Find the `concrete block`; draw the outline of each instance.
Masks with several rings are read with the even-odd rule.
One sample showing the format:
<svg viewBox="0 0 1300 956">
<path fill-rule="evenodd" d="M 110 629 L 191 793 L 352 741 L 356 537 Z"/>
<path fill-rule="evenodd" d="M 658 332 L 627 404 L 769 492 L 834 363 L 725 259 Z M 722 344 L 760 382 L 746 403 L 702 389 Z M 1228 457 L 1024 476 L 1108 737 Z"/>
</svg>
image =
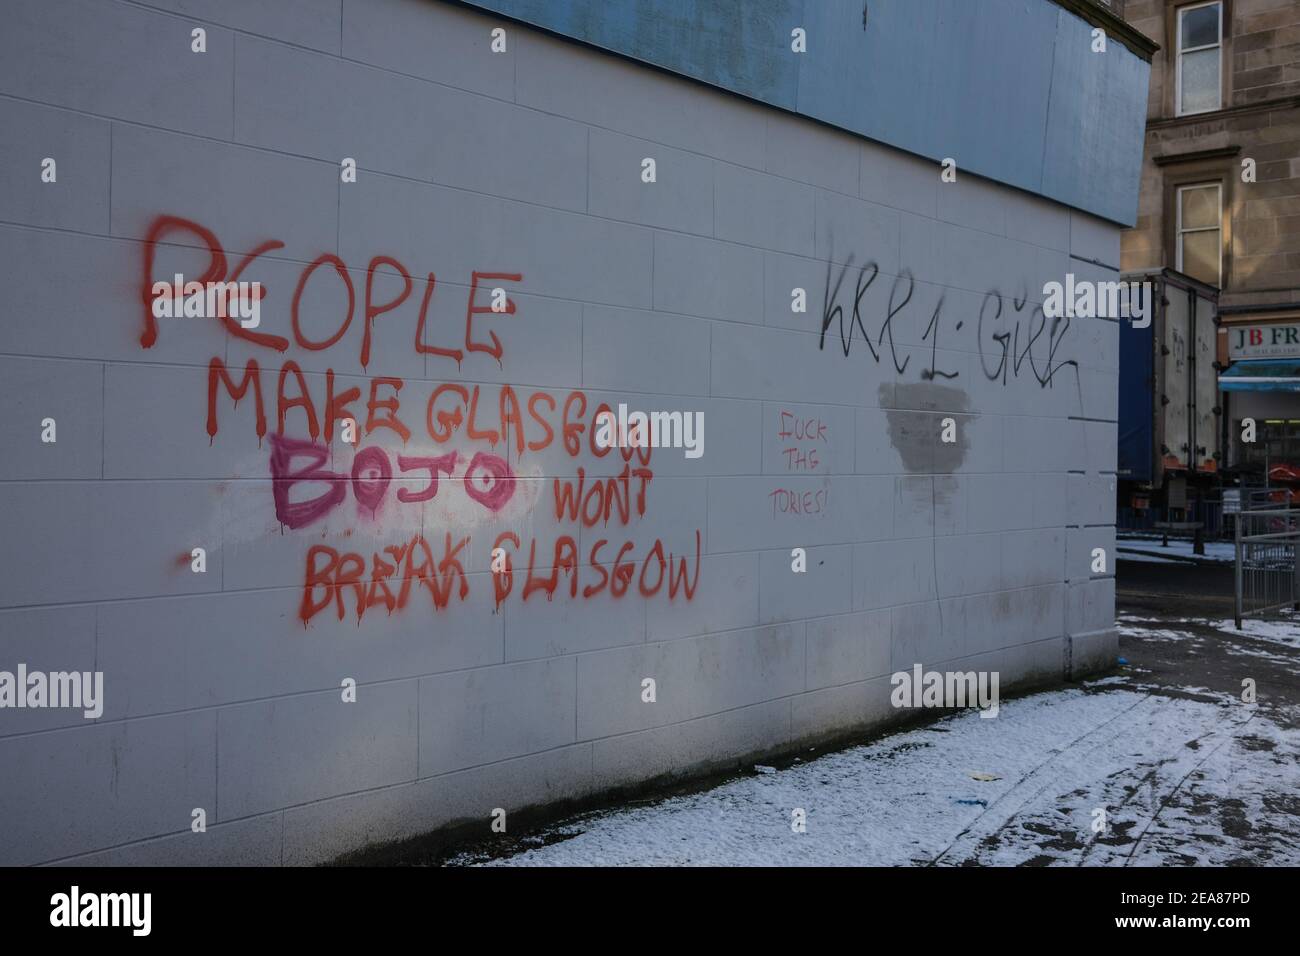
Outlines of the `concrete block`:
<svg viewBox="0 0 1300 956">
<path fill-rule="evenodd" d="M 668 148 L 660 144 L 593 128 L 589 133 L 587 211 L 594 215 L 707 236 L 713 235 L 713 161 L 688 152 Z M 648 157 L 655 161 L 655 183 L 644 183 L 642 162 Z"/>
<path fill-rule="evenodd" d="M 792 570 L 792 550 L 766 551 L 760 553 L 759 620 L 764 624 L 804 619 L 818 614 L 840 614 L 852 610 L 854 602 L 853 548 L 847 545 L 805 549 L 806 571 L 797 573 Z"/>
<path fill-rule="evenodd" d="M 525 203 L 508 202 L 459 190 L 370 175 L 340 193 L 341 256 L 348 262 L 364 262 L 381 251 L 402 261 L 413 275 L 430 271 L 468 283 L 474 271 L 521 273 L 520 292 L 585 302 L 646 308 L 651 305 L 652 233 L 641 227 L 582 216 Z M 455 230 L 446 229 L 449 222 L 458 224 Z"/>
<path fill-rule="evenodd" d="M 1066 638 L 1068 650 L 1068 667 L 1067 678 L 1073 680 L 1086 676 L 1111 670 L 1117 665 L 1118 647 L 1118 632 L 1112 628 L 1098 631 L 1073 635 Z"/>
<path fill-rule="evenodd" d="M 535 386 L 566 390 L 581 379 L 582 306 L 575 302 L 522 293 L 503 280 L 492 280 L 493 284 L 508 288 L 508 299 L 516 304 L 516 313 L 497 322 L 492 315 L 478 316 L 474 328 L 475 337 L 487 340 L 488 333 L 494 331 L 504 345 L 500 363 L 487 353 L 467 353 L 461 367 L 468 374 L 473 363 L 473 380 L 501 384 L 509 384 L 517 390 L 522 386 Z M 445 346 L 452 343 L 463 350 L 464 317 L 469 288 L 449 283 L 446 296 L 433 295 L 439 301 L 437 310 L 431 303 L 427 328 L 443 330 L 437 339 L 431 330 L 425 334 L 430 343 Z M 459 376 L 453 359 L 430 354 L 428 358 L 428 377 L 454 379 Z M 397 340 L 403 347 L 410 348 L 398 332 Z M 485 296 L 480 292 L 483 302 L 490 302 L 490 292 Z M 459 330 L 460 340 L 453 338 Z"/>
<path fill-rule="evenodd" d="M 1091 215 L 1075 210 L 1070 210 L 1070 253 L 1074 257 L 1102 265 L 1112 270 L 1118 270 L 1120 262 L 1120 235 L 1113 225 Z"/>
<path fill-rule="evenodd" d="M 756 172 L 743 167 L 717 164 L 715 168 L 714 193 L 714 225 L 717 238 L 793 254 L 810 255 L 814 253 L 814 220 L 816 191 L 811 187 L 782 178 Z"/>
<path fill-rule="evenodd" d="M 803 118 L 773 111 L 767 117 L 765 170 L 769 173 L 848 195 L 858 195 L 860 158 L 860 140 L 841 131 L 819 125 Z"/>
<path fill-rule="evenodd" d="M 578 657 L 578 740 L 586 740 L 678 722 L 800 692 L 804 686 L 805 635 L 803 623 L 798 623 L 596 652 Z M 656 681 L 656 702 L 642 701 L 643 683 L 647 677 Z"/>
<path fill-rule="evenodd" d="M 901 210 L 898 214 L 899 257 L 900 267 L 910 270 L 916 279 L 945 285 L 949 279 L 945 256 L 944 237 L 948 224 L 939 222 L 930 215 L 921 215 Z M 884 183 L 881 188 L 886 188 L 890 184 Z"/>
<path fill-rule="evenodd" d="M 9 607 L 58 602 L 106 600 L 141 596 L 211 592 L 220 589 L 222 545 L 215 486 L 200 482 L 143 481 L 76 484 L 12 482 L 0 483 L 0 539 L 30 542 L 22 561 L 14 564 L 0 580 L 0 606 Z M 206 547 L 206 573 L 191 571 L 191 550 L 196 547 Z"/>
<path fill-rule="evenodd" d="M 941 536 L 967 533 L 971 530 L 968 512 L 969 505 L 967 484 L 964 478 L 952 476 L 935 476 L 933 480 L 934 496 L 934 531 L 936 535 Z"/>
<path fill-rule="evenodd" d="M 952 609 L 960 616 L 963 633 L 962 653 L 971 654 L 1002 649 L 1049 638 L 1062 636 L 1065 604 L 1064 584 L 993 592 L 955 599 Z"/>
<path fill-rule="evenodd" d="M 41 320 L 13 321 L 0 324 L 0 350 L 13 355 L 51 356 L 92 360 L 167 361 L 206 366 L 212 355 L 225 355 L 224 331 L 219 324 L 187 320 L 182 335 L 175 327 L 159 325 L 159 336 L 148 351 L 140 345 L 145 326 L 141 295 L 142 244 L 0 225 L 0 275 L 13 316 L 39 316 Z M 202 274 L 211 258 L 205 252 L 179 247 L 158 248 L 154 275 Z M 50 282 L 48 272 L 52 262 L 64 271 L 60 282 Z M 119 289 L 119 294 L 105 295 L 104 289 Z"/>
<path fill-rule="evenodd" d="M 893 388 L 860 339 L 847 357 L 841 350 L 833 329 L 820 344 L 818 335 L 736 325 L 726 330 L 729 334 L 713 349 L 711 377 L 712 395 L 726 397 L 881 407 L 883 397 L 892 402 Z"/>
<path fill-rule="evenodd" d="M 523 808 L 583 797 L 591 793 L 592 746 L 586 743 L 405 784 L 390 786 L 289 808 L 284 813 L 284 864 L 289 865 L 315 865 L 331 861 L 341 855 L 425 834 L 448 824 L 482 820 L 484 834 L 489 833 L 493 810 L 499 806 L 510 814 Z"/>
<path fill-rule="evenodd" d="M 1105 371 L 1084 366 L 1077 369 L 1078 389 L 1072 398 L 1068 410 L 1072 416 L 1111 422 L 1118 421 L 1118 373 L 1114 371 Z"/>
<path fill-rule="evenodd" d="M 936 538 L 913 538 L 855 545 L 853 551 L 853 610 L 873 609 L 933 600 L 936 594 Z"/>
<path fill-rule="evenodd" d="M 1026 531 L 1012 531 L 1001 534 L 1003 587 L 1012 588 L 1031 587 L 1036 585 L 1058 583 L 1066 580 L 1066 531 L 1060 528 L 1044 528 Z"/>
<path fill-rule="evenodd" d="M 170 12 L 202 24 L 218 24 L 232 29 L 336 54 L 340 53 L 339 30 L 342 0 L 287 0 L 273 4 L 266 4 L 253 0 L 142 0 L 144 5 Z M 388 26 L 382 18 L 372 12 L 373 19 Z M 423 11 L 427 22 L 430 12 L 426 6 Z M 401 39 L 400 34 L 392 37 L 394 43 Z M 402 22 L 404 28 L 410 28 L 410 22 Z"/>
<path fill-rule="evenodd" d="M 342 4 L 341 54 L 347 58 L 504 100 L 513 100 L 518 45 L 529 42 L 524 31 L 510 28 L 505 21 L 450 5 L 432 5 L 422 0 L 386 0 L 355 2 L 348 0 Z M 507 27 L 507 51 L 503 54 L 491 53 L 492 28 Z M 337 48 L 340 38 L 336 31 L 334 39 Z"/>
<path fill-rule="evenodd" d="M 903 457 L 898 448 L 898 443 L 908 450 L 909 457 L 916 453 L 917 471 L 928 471 L 933 458 L 925 431 L 927 416 L 922 413 L 904 412 L 881 408 L 858 408 L 855 415 L 855 469 L 858 473 L 876 475 L 893 475 L 903 470 Z"/>
<path fill-rule="evenodd" d="M 269 477 L 270 443 L 258 437 L 255 396 L 252 386 L 242 402 L 235 405 L 219 383 L 216 401 L 216 435 L 208 435 L 208 369 L 192 366 L 110 363 L 101 370 L 99 407 L 104 418 L 102 445 L 96 452 L 96 478 L 100 465 L 107 479 L 212 479 Z M 267 430 L 276 431 L 276 374 L 263 372 L 260 376 Z M 244 367 L 229 368 L 230 378 L 238 385 L 244 377 Z M 324 397 L 323 376 L 315 376 L 320 386 L 315 394 Z"/>
<path fill-rule="evenodd" d="M 1105 318 L 1076 318 L 1071 320 L 1069 335 L 1073 357 L 1077 358 L 1081 364 L 1095 369 L 1115 370 L 1119 363 L 1119 336 L 1120 320 Z"/>
<path fill-rule="evenodd" d="M 937 192 L 937 219 L 998 236 L 1007 235 L 1007 204 L 1004 198 L 1005 188 L 976 176 L 959 174 L 955 182 L 940 182 Z"/>
<path fill-rule="evenodd" d="M 807 625 L 807 660 L 806 689 L 810 690 L 858 682 L 885 674 L 889 671 L 891 643 L 891 614 L 888 609 L 859 613 L 846 614 L 810 620 Z"/>
<path fill-rule="evenodd" d="M 0 93 L 105 117 L 153 125 L 161 118 L 174 129 L 227 140 L 231 135 L 234 36 L 228 29 L 208 27 L 205 55 L 192 53 L 189 21 L 142 7 L 99 3 L 92 0 L 14 0 L 6 8 L 6 30 L 0 38 Z"/>
<path fill-rule="evenodd" d="M 637 65 L 557 39 L 530 33 L 527 41 L 518 47 L 516 82 L 517 102 L 543 111 L 576 119 L 595 127 L 610 129 L 758 169 L 764 158 L 768 111 L 683 79 L 652 73 Z"/>
<path fill-rule="evenodd" d="M 984 230 L 940 222 L 937 226 L 934 240 L 940 252 L 938 268 L 930 274 L 917 274 L 919 278 L 981 294 L 991 291 L 999 292 L 1009 299 L 1027 302 L 1031 289 L 1028 272 L 1019 243 L 991 234 Z M 1025 315 L 1026 329 L 1029 316 Z"/>
<path fill-rule="evenodd" d="M 1115 480 L 1113 475 L 1089 475 L 1069 474 L 1067 488 L 1067 523 L 1073 525 L 1113 525 L 1115 514 Z"/>
<path fill-rule="evenodd" d="M 1005 696 L 1008 692 L 1029 687 L 1039 687 L 1059 684 L 1064 677 L 1065 639 L 1057 637 L 1027 643 L 940 663 L 936 669 L 947 671 L 998 673 L 999 697 Z"/>
<path fill-rule="evenodd" d="M 1091 579 L 1115 575 L 1116 547 L 1115 527 L 1111 526 L 1095 526 L 1068 529 L 1066 567 L 1066 579 L 1071 582 L 1085 581 Z M 1104 571 L 1096 572 L 1092 570 L 1094 563 L 1093 550 L 1101 547 L 1104 553 Z"/>
<path fill-rule="evenodd" d="M 62 672 L 92 673 L 96 671 L 95 607 L 88 605 L 70 606 L 0 612 L 0 669 L 16 677 L 19 664 L 25 665 L 27 672 L 57 673 Z M 18 734 L 28 734 L 59 727 L 87 727 L 95 718 L 86 718 L 87 706 L 79 707 L 15 708 L 7 706 L 0 713 L 0 737 Z M 119 693 L 105 675 L 102 698 L 110 698 Z M 107 713 L 106 699 L 95 702 Z M 26 688 L 19 687 L 19 693 L 26 693 Z"/>
<path fill-rule="evenodd" d="M 308 628 L 298 618 L 303 588 L 279 588 L 159 600 L 111 602 L 98 607 L 98 668 L 103 671 L 106 689 L 105 718 L 113 719 L 158 714 L 322 691 L 336 692 L 344 675 L 364 685 L 499 663 L 503 660 L 501 617 L 491 615 L 490 583 L 479 575 L 471 603 L 434 612 L 420 601 L 428 599 L 417 591 L 407 609 L 385 616 L 379 606 L 358 624 L 348 595 L 348 615 L 340 622 L 330 608 L 313 617 Z"/>
<path fill-rule="evenodd" d="M 205 833 L 197 834 L 186 828 L 184 832 L 136 842 L 102 851 L 63 859 L 56 865 L 79 867 L 219 867 L 280 866 L 283 861 L 281 841 L 282 822 L 280 812 L 274 812 L 225 823 L 208 823 Z"/>
<path fill-rule="evenodd" d="M 771 752 L 788 746 L 790 741 L 790 700 L 779 699 L 675 724 L 597 740 L 592 744 L 593 784 L 597 787 L 625 787 L 656 779 L 678 777 L 728 766 L 741 758 Z"/>
<path fill-rule="evenodd" d="M 1113 473 L 1116 468 L 1117 444 L 1117 424 L 1109 422 L 1097 422 L 1087 421 L 1083 423 L 1083 440 L 1084 460 L 1089 468 L 1105 473 Z"/>
<path fill-rule="evenodd" d="M 700 580 L 702 589 L 698 598 L 690 600 L 657 601 L 646 606 L 646 640 L 653 642 L 754 626 L 759 623 L 759 569 L 760 553 L 750 551 L 730 554 L 706 555 L 701 559 Z"/>
<path fill-rule="evenodd" d="M 894 606 L 891 610 L 891 672 L 909 669 L 916 663 L 929 664 L 950 658 L 965 651 L 964 640 L 965 621 L 960 613 L 960 605 L 954 601 L 930 602 Z"/>
<path fill-rule="evenodd" d="M 558 596 L 548 601 L 544 592 L 534 592 L 527 601 L 521 601 L 522 588 L 526 586 L 525 569 L 527 554 L 520 558 L 515 588 L 520 589 L 500 611 L 506 630 L 506 656 L 508 660 L 548 659 L 556 656 L 640 643 L 646 639 L 648 616 L 653 605 L 656 615 L 685 602 L 683 596 L 669 602 L 664 595 L 651 600 L 637 593 L 636 580 L 620 598 L 614 598 L 607 588 L 589 598 L 582 598 L 583 589 L 602 580 L 598 573 L 589 576 L 590 584 L 582 583 L 578 598 L 570 598 L 568 590 L 568 574 L 562 575 Z M 617 551 L 607 546 L 598 554 L 607 573 Z M 538 578 L 549 575 L 551 557 L 546 555 L 546 568 L 538 567 Z M 709 584 L 706 566 L 701 568 L 701 577 Z"/>
<path fill-rule="evenodd" d="M 931 537 L 935 534 L 935 507 L 936 503 L 933 478 L 925 476 L 904 476 L 895 479 L 893 538 L 906 538 Z"/>
<path fill-rule="evenodd" d="M 1070 582 L 1067 598 L 1066 632 L 1071 635 L 1083 635 L 1111 631 L 1115 626 L 1115 578 L 1097 578 L 1088 581 Z"/>
<path fill-rule="evenodd" d="M 1009 585 L 1003 575 L 1001 541 L 997 533 L 984 534 L 952 535 L 937 538 L 934 543 L 935 570 L 938 596 L 942 598 L 968 595 L 996 590 Z"/>
<path fill-rule="evenodd" d="M 0 219 L 21 224 L 103 234 L 108 231 L 108 190 L 110 162 L 110 123 L 97 118 L 17 100 L 0 100 L 0 126 L 6 130 L 6 138 L 0 145 L 0 167 L 8 171 L 0 185 Z M 45 182 L 43 162 L 48 158 L 55 160 L 55 182 Z"/>
<path fill-rule="evenodd" d="M 1031 498 L 1033 513 L 1032 526 L 1038 528 L 1060 527 L 1064 523 L 1061 513 L 1061 503 L 1066 500 L 1068 490 L 1067 475 L 1049 473 L 1030 476 Z"/>
<path fill-rule="evenodd" d="M 189 831 L 192 808 L 207 808 L 209 821 L 216 817 L 215 713 L 208 711 L 147 720 L 92 725 L 0 739 L 0 760 L 6 768 L 6 785 L 0 789 L 0 812 L 7 823 L 0 833 L 0 863 L 8 867 L 40 864 L 83 853 L 90 847 L 106 848 L 165 834 Z"/>
<path fill-rule="evenodd" d="M 1015 474 L 969 476 L 964 483 L 968 498 L 967 510 L 970 531 L 977 533 L 1014 529 L 1027 529 L 1034 526 L 1034 482 L 1030 476 Z"/>
<path fill-rule="evenodd" d="M 1024 415 L 1003 418 L 1003 446 L 1005 450 L 1005 467 L 1008 472 L 1029 473 L 1057 472 L 1067 469 L 1076 445 L 1075 438 L 1067 423 L 1059 419 Z"/>
<path fill-rule="evenodd" d="M 766 325 L 803 332 L 820 334 L 825 317 L 827 301 L 833 288 L 832 271 L 837 275 L 838 271 L 815 258 L 768 252 L 763 254 L 763 320 Z M 803 289 L 805 312 L 794 312 L 796 289 Z M 741 320 L 752 321 L 752 316 L 746 316 Z"/>
<path fill-rule="evenodd" d="M 839 195 L 818 191 L 816 195 L 816 259 L 838 263 L 854 262 L 860 264 L 872 262 L 887 276 L 899 275 L 900 270 L 901 229 L 899 211 L 872 203 L 852 200 Z M 782 251 L 801 252 L 797 248 Z"/>
<path fill-rule="evenodd" d="M 441 184 L 573 211 L 588 211 L 588 128 L 578 123 L 483 96 L 435 87 L 424 95 L 431 107 L 435 138 L 432 164 L 427 177 Z"/>
<path fill-rule="evenodd" d="M 357 686 L 356 702 L 343 703 L 340 689 L 226 707 L 217 712 L 218 770 L 218 813 L 209 815 L 223 821 L 344 794 L 415 780 L 417 767 L 417 680 Z"/>
<path fill-rule="evenodd" d="M 858 730 L 877 729 L 887 722 L 898 718 L 889 701 L 890 685 L 888 676 L 879 678 L 815 690 L 796 696 L 791 703 L 792 737 L 802 742 L 812 742 Z"/>
<path fill-rule="evenodd" d="M 999 197 L 1006 211 L 1005 218 L 1007 236 L 1029 244 L 1068 253 L 1070 246 L 1070 211 L 1068 207 L 1036 196 L 1009 190 L 999 190 Z"/>
<path fill-rule="evenodd" d="M 935 219 L 937 214 L 937 198 L 941 169 L 941 165 L 881 144 L 865 141 L 861 146 L 859 196 L 863 199 L 877 204 L 904 210 L 917 216 Z"/>
<path fill-rule="evenodd" d="M 761 323 L 765 311 L 763 254 L 747 246 L 657 231 L 654 238 L 654 308 L 658 311 L 729 320 L 734 322 Z"/>
<path fill-rule="evenodd" d="M 288 253 L 307 260 L 324 251 L 336 250 L 338 165 L 212 142 L 206 139 L 132 126 L 118 126 L 113 130 L 112 203 L 113 234 L 144 240 L 157 216 L 167 215 L 191 220 L 213 232 L 227 255 L 228 275 L 236 269 L 242 257 L 269 238 L 283 242 Z M 231 203 L 230 197 L 240 194 L 252 182 L 276 197 L 276 202 Z M 181 243 L 204 250 L 203 239 L 185 229 L 165 233 L 159 241 Z M 153 280 L 171 281 L 172 276 L 155 268 Z M 197 279 L 206 266 L 202 270 L 184 275 L 187 281 Z M 285 251 L 275 250 L 270 255 L 283 256 Z"/>
<path fill-rule="evenodd" d="M 0 461 L 0 480 L 44 480 L 100 478 L 104 445 L 104 365 L 90 362 L 0 358 L 0 407 L 5 408 L 0 418 L 0 445 L 11 452 Z M 45 419 L 53 419 L 55 442 L 44 442 Z"/>
<path fill-rule="evenodd" d="M 583 309 L 583 384 L 599 388 L 625 388 L 629 390 L 665 392 L 683 396 L 708 395 L 711 324 L 703 320 L 589 306 Z"/>
<path fill-rule="evenodd" d="M 235 41 L 238 63 L 234 84 L 234 139 L 239 143 L 305 156 L 339 165 L 346 156 L 356 160 L 358 184 L 368 171 L 382 171 L 428 180 L 431 176 L 438 151 L 438 129 L 445 116 L 439 108 L 450 109 L 455 100 L 452 92 L 415 78 L 248 36 L 238 36 Z"/>
<path fill-rule="evenodd" d="M 476 669 L 423 678 L 420 682 L 419 777 L 424 777 L 547 750 L 575 742 L 575 657 L 561 657 L 548 660 Z"/>
</svg>

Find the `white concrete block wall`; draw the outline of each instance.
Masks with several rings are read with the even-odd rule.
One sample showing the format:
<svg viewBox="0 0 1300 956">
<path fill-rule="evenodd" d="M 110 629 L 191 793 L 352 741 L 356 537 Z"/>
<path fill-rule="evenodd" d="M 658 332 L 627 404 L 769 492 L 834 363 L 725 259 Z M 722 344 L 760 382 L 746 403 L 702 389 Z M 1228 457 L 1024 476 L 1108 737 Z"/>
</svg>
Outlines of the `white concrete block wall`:
<svg viewBox="0 0 1300 956">
<path fill-rule="evenodd" d="M 103 671 L 104 711 L 95 721 L 68 710 L 0 710 L 0 863 L 311 863 L 467 820 L 711 768 L 893 720 L 888 674 L 914 665 L 1000 670 L 1005 689 L 1105 666 L 1115 653 L 1113 573 L 1117 326 L 1081 319 L 1026 346 L 1046 280 L 1115 275 L 1118 227 L 969 175 L 944 185 L 932 163 L 508 23 L 508 53 L 489 52 L 492 18 L 429 0 L 138 0 L 11 0 L 0 37 L 0 442 L 0 669 Z M 365 426 L 372 381 L 400 378 L 398 417 L 411 434 L 371 426 L 355 449 L 334 439 L 324 468 L 347 474 L 360 448 L 383 448 L 395 478 L 379 510 L 363 513 L 352 490 L 326 517 L 295 529 L 277 521 L 269 467 L 284 363 L 300 368 L 322 432 L 329 388 Z M 241 277 L 265 285 L 260 333 L 288 339 L 283 353 L 230 335 L 215 320 L 161 319 L 155 344 L 142 348 L 145 239 L 157 216 L 192 219 L 217 235 L 231 270 L 270 239 Z M 629 522 L 557 514 L 555 483 L 617 476 L 623 458 L 565 451 L 562 414 L 581 399 L 587 425 L 600 405 L 705 413 L 704 456 L 655 449 L 641 516 L 633 477 Z M 307 549 L 320 544 L 369 559 L 422 533 L 439 563 L 449 534 L 468 589 L 438 608 L 420 583 L 391 614 L 378 602 L 358 621 L 352 592 L 302 621 Z M 354 295 L 352 319 L 336 344 L 316 351 L 296 343 L 291 308 L 304 269 L 323 254 L 341 258 Z M 328 340 L 347 314 L 345 281 L 326 263 L 301 291 L 298 328 L 309 341 Z M 412 278 L 405 301 L 373 319 L 369 362 L 361 363 L 368 266 L 377 255 L 398 260 Z M 474 342 L 501 341 L 502 357 L 465 349 L 466 306 L 474 272 L 522 274 L 478 283 L 506 287 L 517 312 L 474 316 Z M 253 392 L 236 402 L 218 385 L 216 435 L 207 432 L 209 363 L 217 357 L 238 383 L 250 358 L 258 361 L 267 435 L 258 436 Z M 513 497 L 497 512 L 475 503 L 463 469 L 481 451 L 502 457 L 515 475 Z M 196 233 L 175 230 L 156 246 L 153 279 L 200 275 L 211 259 Z M 459 454 L 432 501 L 398 502 L 428 483 L 395 457 Z M 575 568 L 558 571 L 556 593 L 523 596 L 532 541 L 538 578 L 548 576 L 561 538 L 573 539 Z M 698 584 L 638 590 L 654 543 Z M 512 592 L 498 603 L 489 563 L 499 534 L 517 534 Z M 637 565 L 622 597 L 599 585 L 625 540 Z M 498 435 L 507 385 L 516 396 L 527 444 Z M 460 361 L 414 348 L 429 273 L 435 274 L 421 341 L 465 353 Z M 403 279 L 387 264 L 371 279 L 378 303 L 402 294 Z M 308 415 L 288 404 L 283 435 L 308 440 Z M 936 440 L 944 417 L 959 427 L 955 446 Z M 43 157 L 57 158 L 57 183 L 39 182 Z M 342 158 L 356 158 L 357 182 L 339 182 Z M 190 52 L 190 30 L 207 30 L 207 53 Z M 794 547 L 807 549 L 807 574 L 789 570 Z M 39 441 L 43 418 L 57 419 L 57 443 Z M 190 571 L 191 548 L 206 548 L 207 572 Z M 807 313 L 791 312 L 792 288 L 807 290 Z M 642 158 L 656 159 L 657 183 L 641 182 Z M 191 810 L 202 807 L 209 830 L 191 833 Z M 656 703 L 641 701 L 643 678 L 656 679 Z M 781 434 L 793 422 L 811 423 L 803 440 Z M 357 681 L 356 703 L 341 701 L 343 679 Z M 441 413 L 459 426 L 437 441 Z M 1003 359 L 1001 332 L 1020 345 Z"/>
</svg>

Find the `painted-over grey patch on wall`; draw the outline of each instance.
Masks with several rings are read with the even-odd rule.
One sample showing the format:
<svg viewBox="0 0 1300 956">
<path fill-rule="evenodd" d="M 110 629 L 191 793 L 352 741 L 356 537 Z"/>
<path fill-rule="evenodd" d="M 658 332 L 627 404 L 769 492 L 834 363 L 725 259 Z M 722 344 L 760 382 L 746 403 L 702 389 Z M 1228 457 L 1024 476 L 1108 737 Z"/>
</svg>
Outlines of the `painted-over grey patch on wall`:
<svg viewBox="0 0 1300 956">
<path fill-rule="evenodd" d="M 968 415 L 969 401 L 964 390 L 933 383 L 896 384 L 893 393 L 893 407 L 886 408 L 889 440 L 901 459 L 903 467 L 908 473 L 944 475 L 955 473 L 965 459 L 969 446 L 969 430 L 965 425 L 974 418 Z M 954 417 L 953 442 L 943 442 L 944 420 Z M 880 395 L 883 404 L 888 397 L 888 390 L 883 385 Z M 916 411 L 928 408 L 942 411 Z"/>
</svg>

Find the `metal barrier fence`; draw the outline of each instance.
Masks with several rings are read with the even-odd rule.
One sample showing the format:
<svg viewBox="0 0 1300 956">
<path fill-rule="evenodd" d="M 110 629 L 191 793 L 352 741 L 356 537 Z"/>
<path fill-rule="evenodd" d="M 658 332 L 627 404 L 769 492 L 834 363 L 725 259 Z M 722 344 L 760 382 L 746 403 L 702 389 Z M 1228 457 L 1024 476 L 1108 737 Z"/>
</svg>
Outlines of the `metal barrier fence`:
<svg viewBox="0 0 1300 956">
<path fill-rule="evenodd" d="M 1243 618 L 1290 606 L 1300 610 L 1300 509 L 1288 508 L 1246 510 L 1235 515 L 1235 624 L 1240 631 Z"/>
<path fill-rule="evenodd" d="M 1174 524 L 1200 523 L 1204 540 L 1233 540 L 1235 533 L 1235 515 L 1240 511 L 1248 511 L 1300 507 L 1300 491 L 1281 487 L 1264 487 L 1251 486 L 1229 489 L 1238 493 L 1230 508 L 1226 509 L 1220 490 L 1216 489 L 1189 499 L 1184 507 L 1179 508 L 1156 505 L 1140 509 L 1123 505 L 1117 507 L 1117 532 L 1145 532 L 1185 538 L 1194 537 L 1190 531 L 1168 533 L 1167 529 Z"/>
</svg>

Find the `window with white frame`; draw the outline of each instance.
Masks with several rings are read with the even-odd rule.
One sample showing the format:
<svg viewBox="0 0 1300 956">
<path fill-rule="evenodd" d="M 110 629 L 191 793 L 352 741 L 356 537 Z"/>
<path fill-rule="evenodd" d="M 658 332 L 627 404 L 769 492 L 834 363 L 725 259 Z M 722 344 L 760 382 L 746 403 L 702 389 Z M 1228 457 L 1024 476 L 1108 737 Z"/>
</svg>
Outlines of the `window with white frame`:
<svg viewBox="0 0 1300 956">
<path fill-rule="evenodd" d="M 1176 205 L 1176 270 L 1217 287 L 1221 286 L 1222 251 L 1221 228 L 1221 185 L 1217 183 L 1184 186 L 1177 189 Z"/>
<path fill-rule="evenodd" d="M 1222 11 L 1222 0 L 1180 7 L 1177 12 L 1176 79 L 1176 113 L 1181 116 L 1221 109 Z"/>
</svg>

